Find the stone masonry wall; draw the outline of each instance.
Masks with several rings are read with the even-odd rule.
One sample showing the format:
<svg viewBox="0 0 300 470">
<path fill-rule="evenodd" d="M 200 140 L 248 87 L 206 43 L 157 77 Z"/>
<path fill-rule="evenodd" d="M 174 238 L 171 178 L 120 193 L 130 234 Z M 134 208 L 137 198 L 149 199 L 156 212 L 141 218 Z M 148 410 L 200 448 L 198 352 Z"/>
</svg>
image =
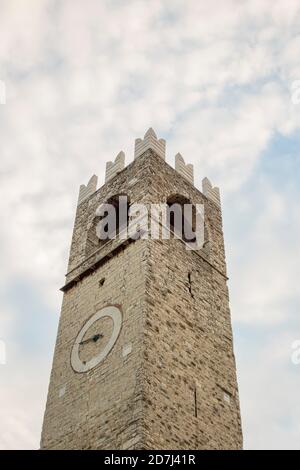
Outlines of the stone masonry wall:
<svg viewBox="0 0 300 470">
<path fill-rule="evenodd" d="M 220 208 L 199 191 L 151 150 L 148 150 L 78 206 L 71 247 L 68 271 L 47 402 L 42 437 L 42 448 L 151 449 L 165 449 L 242 448 L 242 438 L 229 306 L 221 213 Z M 87 259 L 86 254 L 87 232 L 93 221 L 97 206 L 117 194 L 127 194 L 131 202 L 162 203 L 175 193 L 186 197 L 194 203 L 204 203 L 207 246 L 198 252 L 188 251 L 181 240 L 140 240 L 121 246 L 117 240 L 98 248 Z M 83 374 L 76 374 L 70 366 L 70 356 L 73 343 L 82 325 L 97 309 L 110 304 L 121 304 L 124 318 L 120 335 L 114 347 L 105 360 L 91 371 Z"/>
<path fill-rule="evenodd" d="M 125 250 L 64 294 L 63 304 L 56 345 L 41 444 L 41 448 L 70 449 L 105 449 L 125 448 L 140 440 L 141 430 L 140 420 L 142 411 L 141 390 L 141 358 L 143 327 L 143 310 L 145 306 L 145 246 L 140 240 L 133 245 L 129 245 Z M 99 366 L 85 373 L 75 373 L 70 364 L 70 356 L 73 343 L 81 327 L 90 316 L 100 308 L 110 304 L 118 304 L 122 306 L 123 316 L 123 324 L 120 335 L 113 349 Z M 128 349 L 132 351 L 128 355 L 124 355 Z"/>
</svg>

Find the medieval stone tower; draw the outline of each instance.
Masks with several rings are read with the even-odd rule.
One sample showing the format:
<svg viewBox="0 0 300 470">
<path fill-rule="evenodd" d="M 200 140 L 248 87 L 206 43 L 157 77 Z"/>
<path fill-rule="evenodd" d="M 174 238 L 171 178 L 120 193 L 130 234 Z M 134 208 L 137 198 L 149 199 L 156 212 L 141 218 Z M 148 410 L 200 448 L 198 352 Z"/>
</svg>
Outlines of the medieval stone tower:
<svg viewBox="0 0 300 470">
<path fill-rule="evenodd" d="M 125 153 L 120 152 L 115 161 L 106 165 L 106 183 L 97 191 L 97 177 L 93 175 L 87 186 L 81 185 L 65 285 L 62 289 L 64 294 L 41 440 L 41 447 L 47 449 L 238 449 L 242 447 L 242 436 L 229 304 L 219 191 L 205 177 L 202 192 L 193 186 L 193 167 L 185 164 L 181 154 L 176 154 L 175 170 L 165 162 L 165 141 L 157 138 L 153 130 L 149 129 L 144 138 L 136 140 L 134 161 L 124 168 Z M 183 239 L 115 239 L 104 242 L 96 237 L 97 208 L 101 203 L 114 202 L 119 195 L 127 195 L 130 207 L 133 203 L 155 204 L 182 201 L 204 205 L 204 221 L 205 243 L 200 250 L 188 250 Z"/>
</svg>

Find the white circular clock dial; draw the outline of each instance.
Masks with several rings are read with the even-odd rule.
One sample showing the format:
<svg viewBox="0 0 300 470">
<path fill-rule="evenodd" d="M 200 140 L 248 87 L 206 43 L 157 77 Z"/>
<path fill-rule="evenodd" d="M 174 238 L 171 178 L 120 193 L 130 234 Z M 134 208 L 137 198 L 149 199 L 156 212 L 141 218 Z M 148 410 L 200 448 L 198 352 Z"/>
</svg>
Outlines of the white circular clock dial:
<svg viewBox="0 0 300 470">
<path fill-rule="evenodd" d="M 86 372 L 97 366 L 100 362 L 104 360 L 113 347 L 119 335 L 122 324 L 122 315 L 120 309 L 115 306 L 107 306 L 96 312 L 84 325 L 77 336 L 74 343 L 71 354 L 71 364 L 74 371 L 81 373 Z"/>
</svg>

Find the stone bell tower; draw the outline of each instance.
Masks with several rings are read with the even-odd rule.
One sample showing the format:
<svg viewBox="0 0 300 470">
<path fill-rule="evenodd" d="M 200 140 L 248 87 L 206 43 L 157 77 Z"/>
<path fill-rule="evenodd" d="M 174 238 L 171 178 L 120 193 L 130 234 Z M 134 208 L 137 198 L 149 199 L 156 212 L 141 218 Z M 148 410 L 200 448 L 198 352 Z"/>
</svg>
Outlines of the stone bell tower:
<svg viewBox="0 0 300 470">
<path fill-rule="evenodd" d="M 157 138 L 153 130 L 149 129 L 143 139 L 136 139 L 134 161 L 125 168 L 125 155 L 121 151 L 113 162 L 107 163 L 105 184 L 97 190 L 97 177 L 93 176 L 87 185 L 81 185 L 80 189 L 66 281 L 62 289 L 64 293 L 41 440 L 41 447 L 47 449 L 242 449 L 242 434 L 229 304 L 219 191 L 205 177 L 201 193 L 193 184 L 193 166 L 186 164 L 180 153 L 175 156 L 175 170 L 165 162 L 165 141 Z M 134 203 L 158 204 L 182 200 L 204 205 L 204 246 L 198 250 L 187 250 L 184 240 L 175 238 L 167 239 L 117 238 L 104 242 L 96 237 L 97 209 L 101 203 L 114 202 L 119 195 L 127 196 L 130 208 Z"/>
</svg>

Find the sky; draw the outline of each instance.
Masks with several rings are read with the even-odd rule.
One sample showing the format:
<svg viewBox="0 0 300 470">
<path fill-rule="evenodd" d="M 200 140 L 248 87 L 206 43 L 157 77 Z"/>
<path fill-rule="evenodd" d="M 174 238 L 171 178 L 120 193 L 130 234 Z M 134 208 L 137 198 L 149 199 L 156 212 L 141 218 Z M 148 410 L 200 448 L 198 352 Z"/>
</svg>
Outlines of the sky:
<svg viewBox="0 0 300 470">
<path fill-rule="evenodd" d="M 245 449 L 300 449 L 300 361 L 292 361 L 293 344 L 300 339 L 299 248 L 300 229 L 299 208 L 300 187 L 300 95 L 296 94 L 300 78 L 300 0 L 209 0 L 85 0 L 0 0 L 0 211 L 2 219 L 0 233 L 0 408 L 0 449 L 38 449 L 62 296 L 59 288 L 63 286 L 79 188 L 95 172 L 103 185 L 105 164 L 124 149 L 127 164 L 133 160 L 134 139 L 142 136 L 151 125 L 167 143 L 167 162 L 173 165 L 177 151 L 195 168 L 195 185 L 201 189 L 201 181 L 206 175 L 221 192 L 235 350 Z"/>
</svg>

